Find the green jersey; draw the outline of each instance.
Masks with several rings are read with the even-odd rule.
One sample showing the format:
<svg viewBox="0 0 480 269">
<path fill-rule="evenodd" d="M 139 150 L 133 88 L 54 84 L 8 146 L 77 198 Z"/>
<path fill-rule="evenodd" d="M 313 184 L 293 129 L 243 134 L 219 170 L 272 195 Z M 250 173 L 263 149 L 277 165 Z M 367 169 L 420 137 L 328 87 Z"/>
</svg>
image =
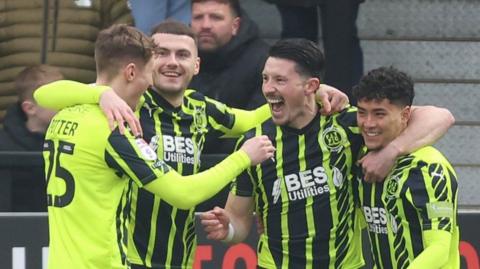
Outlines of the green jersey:
<svg viewBox="0 0 480 269">
<path fill-rule="evenodd" d="M 187 90 L 181 107 L 174 107 L 153 90 L 149 90 L 144 96 L 145 100 L 140 109 L 140 120 L 144 133 L 144 138 L 164 161 L 182 175 L 188 175 L 198 172 L 200 164 L 200 156 L 205 140 L 210 136 L 217 137 L 234 133 L 232 128 L 238 119 L 230 108 L 193 90 Z M 194 225 L 194 208 L 187 210 L 181 210 L 171 205 L 159 197 L 139 188 L 134 184 L 130 184 L 131 217 L 129 235 L 128 259 L 132 263 L 154 268 L 190 268 L 193 264 L 196 241 Z"/>
<path fill-rule="evenodd" d="M 47 180 L 47 189 L 50 241 L 48 265 L 50 269 L 79 268 L 126 268 L 125 235 L 127 210 L 120 202 L 122 197 L 130 196 L 125 191 L 130 177 L 136 185 L 141 186 L 163 176 L 170 169 L 162 160 L 157 160 L 155 152 L 149 148 L 145 141 L 135 138 L 130 135 L 120 135 L 118 130 L 111 132 L 105 117 L 97 105 L 79 105 L 62 110 L 53 119 L 47 131 L 44 146 L 45 171 Z"/>
<path fill-rule="evenodd" d="M 358 201 L 366 221 L 375 268 L 383 269 L 390 268 L 394 269 L 407 268 L 416 257 L 425 250 L 425 231 L 445 231 L 451 233 L 450 253 L 448 263 L 443 266 L 435 266 L 431 268 L 442 268 L 455 269 L 459 268 L 459 254 L 458 250 L 459 238 L 457 222 L 457 181 L 455 171 L 443 155 L 433 147 L 424 147 L 411 154 L 402 157 L 398 159 L 395 166 L 387 177 L 384 182 L 370 184 L 362 180 L 361 170 L 355 184 L 358 192 Z"/>
<path fill-rule="evenodd" d="M 308 268 L 360 268 L 364 265 L 360 239 L 360 228 L 356 218 L 353 194 L 351 169 L 363 144 L 356 121 L 356 108 L 351 108 L 341 113 L 326 117 L 318 115 L 303 129 L 295 129 L 284 126 L 278 126 L 269 120 L 245 135 L 245 139 L 257 135 L 268 135 L 276 148 L 275 162 L 268 160 L 240 175 L 232 184 L 232 193 L 238 196 L 254 197 L 257 212 L 264 223 L 264 232 L 260 237 L 258 248 L 258 265 L 265 268 L 299 269 Z"/>
</svg>

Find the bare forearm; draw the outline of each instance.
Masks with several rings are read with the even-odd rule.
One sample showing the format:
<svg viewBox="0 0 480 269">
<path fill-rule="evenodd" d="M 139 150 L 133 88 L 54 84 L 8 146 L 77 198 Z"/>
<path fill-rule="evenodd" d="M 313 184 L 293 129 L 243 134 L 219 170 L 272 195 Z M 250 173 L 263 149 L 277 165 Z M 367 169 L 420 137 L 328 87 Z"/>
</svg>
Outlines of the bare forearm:
<svg viewBox="0 0 480 269">
<path fill-rule="evenodd" d="M 391 142 L 389 146 L 394 148 L 397 152 L 397 156 L 404 155 L 413 152 L 419 148 L 433 144 L 445 134 L 450 127 L 454 124 L 455 120 L 451 112 L 447 109 L 430 106 L 422 106 L 420 107 L 413 107 L 411 116 L 407 128 L 395 139 Z"/>
</svg>

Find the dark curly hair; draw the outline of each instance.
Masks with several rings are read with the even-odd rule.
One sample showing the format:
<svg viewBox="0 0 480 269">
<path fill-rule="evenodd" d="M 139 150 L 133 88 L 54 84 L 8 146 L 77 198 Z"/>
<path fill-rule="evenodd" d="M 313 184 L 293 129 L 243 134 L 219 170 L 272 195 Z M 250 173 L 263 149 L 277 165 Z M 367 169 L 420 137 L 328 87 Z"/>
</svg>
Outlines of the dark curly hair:
<svg viewBox="0 0 480 269">
<path fill-rule="evenodd" d="M 412 79 L 407 74 L 392 67 L 382 67 L 372 70 L 362 77 L 358 85 L 354 87 L 352 91 L 354 98 L 359 101 L 363 99 L 368 101 L 371 100 L 377 100 L 388 99 L 392 104 L 396 104 L 402 106 L 408 106 L 412 105 L 414 94 L 414 84 Z"/>
</svg>

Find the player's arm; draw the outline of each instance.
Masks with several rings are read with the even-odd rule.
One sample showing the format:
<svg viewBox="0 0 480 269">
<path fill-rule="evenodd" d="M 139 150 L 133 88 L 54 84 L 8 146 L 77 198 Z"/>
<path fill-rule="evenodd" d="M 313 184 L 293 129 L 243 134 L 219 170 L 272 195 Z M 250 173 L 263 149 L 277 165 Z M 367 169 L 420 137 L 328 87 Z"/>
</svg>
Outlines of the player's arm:
<svg viewBox="0 0 480 269">
<path fill-rule="evenodd" d="M 159 196 L 172 205 L 181 209 L 189 209 L 211 197 L 219 191 L 234 178 L 251 165 L 256 165 L 273 156 L 274 148 L 267 136 L 258 136 L 246 141 L 239 150 L 232 154 L 221 162 L 213 167 L 207 170 L 197 174 L 188 176 L 182 176 L 175 171 L 168 168 L 163 161 L 159 160 L 144 164 L 141 159 L 136 163 L 125 163 L 123 167 L 128 166 L 124 171 L 135 181 L 145 183 L 144 188 L 149 191 Z M 131 167 L 138 170 L 139 172 L 132 171 Z M 156 167 L 152 172 L 151 167 Z"/>
<path fill-rule="evenodd" d="M 86 84 L 74 81 L 66 80 L 60 80 L 42 86 L 34 92 L 34 97 L 38 104 L 43 107 L 58 110 L 71 106 L 82 104 L 99 104 L 107 118 L 111 131 L 118 125 L 121 133 L 123 134 L 125 129 L 124 122 L 126 122 L 134 134 L 138 136 L 142 134 L 142 129 L 139 121 L 132 110 L 109 86 Z"/>
<path fill-rule="evenodd" d="M 370 152 L 360 160 L 364 174 L 364 179 L 369 182 L 378 181 L 382 181 L 390 171 L 398 157 L 412 152 L 421 147 L 433 144 L 446 133 L 449 128 L 454 124 L 455 120 L 452 114 L 448 109 L 431 106 L 412 106 L 411 116 L 407 127 L 403 132 L 380 151 Z"/>
<path fill-rule="evenodd" d="M 450 249 L 450 243 L 452 236 L 450 232 L 439 230 L 429 230 L 423 232 L 425 248 L 412 262 L 408 268 L 409 269 L 436 269 L 441 267 L 446 264 L 449 259 Z"/>
<path fill-rule="evenodd" d="M 39 105 L 43 107 L 55 110 L 59 110 L 71 106 L 81 104 L 94 104 L 99 103 L 100 97 L 104 91 L 105 91 L 111 88 L 107 86 L 101 86 L 91 85 L 69 80 L 61 80 L 43 85 L 34 92 L 34 98 Z"/>
<path fill-rule="evenodd" d="M 221 240 L 226 243 L 237 243 L 243 241 L 248 236 L 251 226 L 253 218 L 254 201 L 252 197 L 248 197 L 238 196 L 232 193 L 230 193 L 228 197 L 225 209 L 216 207 L 212 210 L 205 212 L 200 215 L 201 222 L 207 235 L 207 238 L 214 240 Z"/>
<path fill-rule="evenodd" d="M 242 134 L 271 117 L 271 112 L 268 103 L 254 110 L 250 111 L 232 108 L 232 111 L 235 116 L 235 121 L 231 130 L 227 131 L 226 136 L 236 137 Z M 343 110 L 349 104 L 348 96 L 339 90 L 325 84 L 321 84 L 315 95 L 317 102 L 322 106 L 321 113 L 326 115 Z"/>
<path fill-rule="evenodd" d="M 449 261 L 451 255 L 458 255 L 458 252 L 451 248 L 456 248 L 458 251 L 458 245 L 450 241 L 459 239 L 455 237 L 457 230 L 455 222 L 455 200 L 457 189 L 457 184 L 452 184 L 456 180 L 454 175 L 448 172 L 448 168 L 442 164 L 436 163 L 431 163 L 419 169 L 410 170 L 408 180 L 410 196 L 405 198 L 413 207 L 417 209 L 418 215 L 422 220 L 420 223 L 423 237 L 424 249 L 414 260 L 408 268 L 410 269 L 441 268 Z M 439 186 L 438 181 L 444 182 L 442 195 L 438 195 Z M 430 170 L 433 167 L 437 168 L 433 174 Z M 418 184 L 418 182 L 424 182 L 424 184 Z"/>
</svg>

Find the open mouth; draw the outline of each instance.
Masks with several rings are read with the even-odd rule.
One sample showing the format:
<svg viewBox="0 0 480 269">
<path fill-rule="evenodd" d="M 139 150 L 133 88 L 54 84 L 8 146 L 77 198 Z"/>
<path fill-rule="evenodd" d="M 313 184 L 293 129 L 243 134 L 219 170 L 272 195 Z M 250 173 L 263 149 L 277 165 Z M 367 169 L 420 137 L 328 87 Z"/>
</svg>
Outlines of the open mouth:
<svg viewBox="0 0 480 269">
<path fill-rule="evenodd" d="M 272 111 L 276 112 L 280 110 L 284 104 L 284 99 L 280 97 L 267 97 L 266 99 L 270 106 L 272 110 Z"/>
</svg>

